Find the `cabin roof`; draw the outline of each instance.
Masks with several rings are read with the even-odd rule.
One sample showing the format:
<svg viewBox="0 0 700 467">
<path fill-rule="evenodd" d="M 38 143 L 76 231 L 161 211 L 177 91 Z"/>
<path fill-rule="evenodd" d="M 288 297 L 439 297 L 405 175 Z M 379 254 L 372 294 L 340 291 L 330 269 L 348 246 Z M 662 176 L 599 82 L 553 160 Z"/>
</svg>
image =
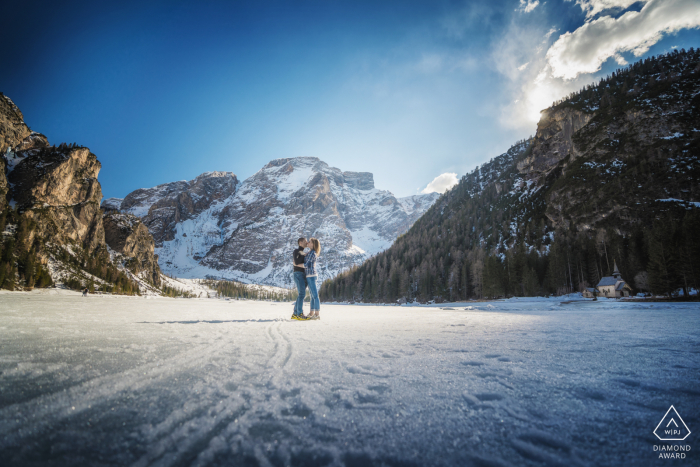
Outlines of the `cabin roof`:
<svg viewBox="0 0 700 467">
<path fill-rule="evenodd" d="M 618 279 L 612 276 L 605 276 L 607 277 L 603 277 L 597 285 L 597 287 L 604 286 L 615 286 L 618 281 Z"/>
</svg>

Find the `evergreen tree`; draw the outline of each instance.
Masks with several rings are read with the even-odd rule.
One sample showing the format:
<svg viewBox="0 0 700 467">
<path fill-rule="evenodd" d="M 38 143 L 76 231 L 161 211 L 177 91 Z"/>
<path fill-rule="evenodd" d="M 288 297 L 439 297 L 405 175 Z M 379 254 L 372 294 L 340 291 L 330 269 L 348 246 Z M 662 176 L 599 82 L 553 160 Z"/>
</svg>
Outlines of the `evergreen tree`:
<svg viewBox="0 0 700 467">
<path fill-rule="evenodd" d="M 660 294 L 664 294 L 670 297 L 678 284 L 678 276 L 677 271 L 678 263 L 677 252 L 673 246 L 671 241 L 674 236 L 675 224 L 671 221 L 656 221 L 648 236 L 648 241 L 650 258 L 648 267 L 649 285 L 653 293 Z"/>
</svg>

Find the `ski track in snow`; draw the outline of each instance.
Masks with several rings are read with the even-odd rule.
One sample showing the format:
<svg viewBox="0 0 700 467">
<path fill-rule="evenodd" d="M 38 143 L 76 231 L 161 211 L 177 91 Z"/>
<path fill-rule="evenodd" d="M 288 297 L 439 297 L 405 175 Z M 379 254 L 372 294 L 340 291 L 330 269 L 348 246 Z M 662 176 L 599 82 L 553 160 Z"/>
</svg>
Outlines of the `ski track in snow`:
<svg viewBox="0 0 700 467">
<path fill-rule="evenodd" d="M 292 304 L 230 300 L 105 297 L 81 297 L 70 292 L 0 293 L 0 457 L 5 465 L 77 465 L 86 464 L 152 466 L 205 465 L 569 465 L 648 465 L 657 465 L 652 431 L 672 403 L 694 433 L 700 418 L 700 304 L 624 303 L 608 300 L 528 299 L 418 307 L 348 306 L 322 304 L 321 321 L 290 322 Z M 692 449 L 688 465 L 698 460 Z"/>
</svg>

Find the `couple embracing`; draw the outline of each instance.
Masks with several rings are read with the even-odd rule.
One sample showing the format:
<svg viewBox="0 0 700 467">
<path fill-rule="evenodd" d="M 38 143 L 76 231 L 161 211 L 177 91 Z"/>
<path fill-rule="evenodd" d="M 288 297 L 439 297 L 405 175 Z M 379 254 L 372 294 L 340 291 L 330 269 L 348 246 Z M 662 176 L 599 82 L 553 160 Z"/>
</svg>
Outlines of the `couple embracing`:
<svg viewBox="0 0 700 467">
<path fill-rule="evenodd" d="M 319 313 L 320 309 L 320 302 L 318 294 L 317 283 L 316 261 L 321 250 L 320 242 L 315 237 L 308 240 L 302 237 L 298 239 L 298 248 L 293 251 L 293 261 L 294 269 L 293 276 L 298 292 L 298 297 L 296 301 L 293 314 L 291 319 L 298 320 L 316 320 L 320 319 Z M 306 317 L 303 313 L 303 306 L 307 285 L 311 295 L 310 313 Z M 305 252 L 305 248 L 309 248 L 309 252 Z"/>
</svg>

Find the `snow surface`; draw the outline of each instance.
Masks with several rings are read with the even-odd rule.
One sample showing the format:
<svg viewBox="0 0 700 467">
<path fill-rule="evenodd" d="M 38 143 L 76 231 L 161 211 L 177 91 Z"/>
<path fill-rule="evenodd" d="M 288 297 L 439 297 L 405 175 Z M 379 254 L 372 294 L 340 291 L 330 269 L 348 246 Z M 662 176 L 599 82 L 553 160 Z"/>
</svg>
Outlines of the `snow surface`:
<svg viewBox="0 0 700 467">
<path fill-rule="evenodd" d="M 364 256 L 367 257 L 372 256 L 389 248 L 394 241 L 383 237 L 378 233 L 366 226 L 365 226 L 359 230 L 351 231 L 353 248 Z"/>
<path fill-rule="evenodd" d="M 657 465 L 660 461 L 652 446 L 660 444 L 652 432 L 672 403 L 694 433 L 700 419 L 700 305 L 696 303 L 639 303 L 609 300 L 583 301 L 574 296 L 563 299 L 517 299 L 421 307 L 321 305 L 321 321 L 289 321 L 292 304 L 233 300 L 102 297 L 83 298 L 70 291 L 46 290 L 0 294 L 0 457 L 5 465 L 411 465 L 636 465 Z M 697 449 L 692 449 L 683 465 L 698 465 Z M 685 443 L 696 448 L 692 435 Z"/>
</svg>

